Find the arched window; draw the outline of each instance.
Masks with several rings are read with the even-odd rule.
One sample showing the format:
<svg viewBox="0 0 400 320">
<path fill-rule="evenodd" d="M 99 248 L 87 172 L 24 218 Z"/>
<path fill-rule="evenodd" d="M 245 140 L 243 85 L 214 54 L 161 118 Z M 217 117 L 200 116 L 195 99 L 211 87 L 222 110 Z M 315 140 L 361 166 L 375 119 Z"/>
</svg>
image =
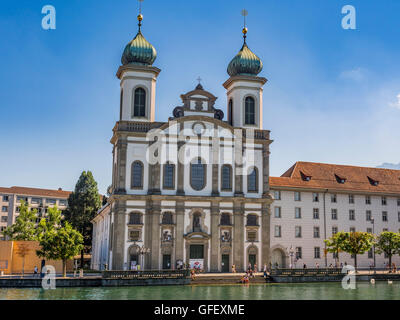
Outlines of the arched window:
<svg viewBox="0 0 400 320">
<path fill-rule="evenodd" d="M 164 165 L 163 188 L 169 189 L 173 189 L 175 184 L 175 165 L 170 163 L 168 163 Z"/>
<path fill-rule="evenodd" d="M 257 192 L 258 190 L 258 171 L 256 167 L 254 167 L 250 172 L 248 175 L 247 180 L 247 186 L 248 192 Z"/>
<path fill-rule="evenodd" d="M 245 100 L 245 124 L 248 125 L 254 125 L 255 123 L 255 102 L 253 98 L 251 97 L 246 97 Z"/>
<path fill-rule="evenodd" d="M 131 172 L 131 188 L 133 188 L 138 189 L 143 188 L 143 163 L 139 161 L 135 161 L 132 163 Z"/>
<path fill-rule="evenodd" d="M 171 212 L 165 212 L 164 214 L 163 212 L 162 219 L 162 224 L 173 224 L 173 217 Z"/>
<path fill-rule="evenodd" d="M 248 214 L 247 217 L 247 226 L 256 226 L 258 225 L 257 220 L 257 215 L 253 214 Z"/>
<path fill-rule="evenodd" d="M 134 112 L 133 116 L 136 117 L 145 117 L 146 93 L 144 89 L 142 88 L 137 88 L 134 92 Z"/>
<path fill-rule="evenodd" d="M 201 230 L 201 214 L 197 212 L 193 214 L 193 232 L 200 232 Z"/>
<path fill-rule="evenodd" d="M 137 213 L 133 212 L 134 213 L 130 213 L 129 220 L 129 224 L 138 225 L 136 224 L 141 224 L 141 213 Z"/>
<path fill-rule="evenodd" d="M 233 103 L 232 99 L 230 99 L 228 105 L 228 121 L 231 126 L 233 125 Z"/>
<path fill-rule="evenodd" d="M 221 214 L 220 225 L 224 225 L 226 226 L 231 225 L 230 218 L 230 214 L 228 213 L 223 213 Z"/>
<path fill-rule="evenodd" d="M 201 163 L 203 162 L 200 160 L 202 159 L 198 158 L 191 163 L 190 170 L 190 181 L 191 185 L 194 190 L 201 190 L 205 187 L 206 173 L 206 165 Z"/>
<path fill-rule="evenodd" d="M 231 190 L 232 188 L 232 167 L 229 165 L 223 165 L 221 171 L 221 178 L 222 190 Z"/>
</svg>

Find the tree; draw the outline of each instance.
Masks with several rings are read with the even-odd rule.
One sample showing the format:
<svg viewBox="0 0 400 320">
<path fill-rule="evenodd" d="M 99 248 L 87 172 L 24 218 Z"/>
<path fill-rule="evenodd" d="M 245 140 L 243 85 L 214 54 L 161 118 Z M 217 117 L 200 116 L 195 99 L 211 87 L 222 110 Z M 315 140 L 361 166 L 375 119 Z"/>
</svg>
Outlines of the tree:
<svg viewBox="0 0 400 320">
<path fill-rule="evenodd" d="M 398 233 L 388 231 L 384 231 L 377 237 L 376 244 L 376 252 L 379 254 L 384 253 L 388 256 L 389 260 L 389 267 L 391 270 L 392 264 L 392 256 L 396 254 L 400 253 L 400 234 Z"/>
<path fill-rule="evenodd" d="M 357 270 L 357 254 L 363 254 L 370 250 L 373 244 L 374 237 L 371 233 L 365 232 L 344 232 L 344 237 L 343 241 L 341 245 L 341 250 L 350 254 L 354 256 L 354 266 Z"/>
<path fill-rule="evenodd" d="M 42 237 L 40 241 L 41 249 L 37 251 L 37 255 L 44 258 L 49 259 L 58 260 L 62 260 L 63 266 L 63 277 L 66 277 L 66 264 L 67 260 L 71 259 L 80 252 L 83 248 L 83 238 L 81 234 L 76 230 L 72 228 L 71 224 L 65 221 L 65 226 L 57 229 L 53 229 L 47 232 L 45 236 Z"/>
<path fill-rule="evenodd" d="M 83 247 L 81 251 L 81 266 L 83 269 L 84 257 L 84 252 L 90 252 L 92 240 L 92 225 L 91 221 L 95 216 L 101 205 L 101 198 L 98 192 L 97 182 L 95 181 L 91 172 L 89 171 L 83 171 L 76 184 L 74 192 L 71 193 L 68 200 L 68 207 L 64 213 L 65 219 L 76 229 L 83 235 Z"/>
<path fill-rule="evenodd" d="M 11 240 L 32 241 L 37 240 L 36 220 L 37 216 L 37 209 L 30 210 L 27 203 L 21 200 L 20 212 L 14 224 L 6 228 L 2 233 L 6 236 Z"/>
<path fill-rule="evenodd" d="M 331 238 L 324 240 L 324 241 L 326 245 L 326 251 L 335 254 L 335 264 L 337 268 L 339 261 L 339 254 L 341 250 L 345 237 L 345 233 L 343 232 L 338 232 L 331 237 Z"/>
<path fill-rule="evenodd" d="M 39 243 L 41 248 L 36 252 L 39 257 L 56 260 L 62 260 L 63 264 L 63 277 L 66 277 L 66 262 L 80 252 L 83 248 L 83 237 L 79 232 L 72 227 L 70 223 L 66 222 L 63 224 L 61 212 L 55 205 L 53 208 L 49 208 L 47 214 L 46 218 L 41 219 L 38 226 L 38 235 Z"/>
<path fill-rule="evenodd" d="M 29 245 L 30 244 L 23 241 L 19 242 L 14 244 L 16 244 L 16 254 L 22 258 L 22 277 L 24 277 L 24 270 L 25 262 L 25 258 L 31 250 Z"/>
</svg>

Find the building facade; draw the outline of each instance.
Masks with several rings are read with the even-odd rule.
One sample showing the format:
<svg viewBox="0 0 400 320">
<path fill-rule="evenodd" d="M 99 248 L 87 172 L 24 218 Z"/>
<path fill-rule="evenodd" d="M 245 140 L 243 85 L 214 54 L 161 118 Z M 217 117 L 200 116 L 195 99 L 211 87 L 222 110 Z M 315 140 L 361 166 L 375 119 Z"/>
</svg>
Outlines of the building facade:
<svg viewBox="0 0 400 320">
<path fill-rule="evenodd" d="M 270 177 L 270 183 L 271 191 L 274 201 L 271 207 L 271 262 L 284 267 L 303 267 L 304 262 L 308 267 L 335 265 L 335 259 L 332 253 L 325 254 L 325 245 L 323 241 L 339 231 L 361 231 L 379 234 L 383 231 L 400 232 L 400 171 L 396 170 L 303 162 L 298 162 L 280 177 Z M 357 257 L 358 267 L 368 267 L 374 264 L 374 249 Z M 388 258 L 383 254 L 376 254 L 375 259 L 376 267 L 381 268 L 388 262 Z M 339 260 L 344 263 L 353 264 L 354 260 L 349 254 L 339 253 Z M 400 259 L 398 255 L 392 258 L 396 264 L 400 264 Z"/>
<path fill-rule="evenodd" d="M 245 270 L 248 264 L 259 266 L 269 261 L 269 207 L 272 200 L 269 190 L 269 146 L 271 142 L 268 130 L 262 130 L 262 89 L 267 80 L 257 76 L 263 67 L 261 61 L 246 45 L 247 29 L 243 29 L 244 41 L 241 49 L 228 66 L 229 78 L 223 85 L 226 90 L 228 105 L 228 119 L 224 122 L 224 113 L 215 106 L 217 97 L 205 90 L 200 83 L 191 91 L 181 95 L 182 105 L 176 107 L 167 122 L 154 122 L 156 81 L 160 70 L 152 65 L 156 57 L 156 50 L 141 34 L 142 15 L 138 15 L 139 30 L 136 36 L 125 48 L 117 75 L 121 83 L 120 117 L 113 130 L 113 175 L 111 195 L 108 203 L 94 220 L 92 268 L 103 269 L 106 261 L 109 269 L 160 269 L 179 268 L 184 264 L 198 267 L 206 271 L 230 271 L 233 264 L 237 270 Z"/>
<path fill-rule="evenodd" d="M 280 177 L 269 177 L 270 131 L 262 129 L 263 87 L 267 80 L 258 76 L 262 69 L 262 62 L 248 47 L 246 42 L 247 28 L 243 29 L 244 41 L 241 49 L 228 65 L 228 78 L 223 85 L 226 90 L 228 119 L 224 120 L 224 112 L 216 107 L 217 98 L 199 83 L 193 90 L 181 95 L 182 104 L 173 109 L 171 117 L 165 122 L 155 122 L 156 103 L 155 96 L 157 77 L 161 70 L 155 67 L 156 51 L 141 33 L 142 16 L 138 15 L 139 30 L 136 36 L 125 48 L 117 74 L 121 89 L 119 119 L 114 128 L 111 142 L 113 146 L 113 167 L 111 195 L 107 203 L 94 218 L 92 264 L 93 269 L 133 270 L 144 269 L 176 269 L 184 264 L 211 272 L 230 272 L 233 264 L 238 272 L 256 264 L 260 270 L 265 263 L 282 267 L 327 266 L 335 263 L 334 255 L 327 253 L 324 241 L 338 231 L 367 231 L 377 234 L 386 230 L 399 232 L 400 226 L 400 171 L 393 170 L 298 162 Z M 388 259 L 383 255 L 376 255 L 371 251 L 357 258 L 359 267 L 368 267 L 375 261 L 378 268 Z M 354 261 L 348 254 L 340 253 L 340 261 L 350 264 Z M 396 263 L 400 262 L 399 257 L 393 257 Z"/>
<path fill-rule="evenodd" d="M 62 211 L 66 209 L 68 205 L 68 199 L 70 192 L 68 191 L 64 191 L 60 188 L 57 190 L 21 187 L 14 186 L 9 188 L 0 187 L 0 206 L 1 210 L 0 215 L 0 231 L 3 231 L 7 226 L 11 226 L 15 221 L 19 214 L 19 209 L 21 201 L 25 201 L 32 210 L 36 209 L 38 214 L 38 220 L 45 215 L 48 207 L 53 207 L 55 204 Z M 0 240 L 4 240 L 4 236 L 0 236 Z"/>
</svg>

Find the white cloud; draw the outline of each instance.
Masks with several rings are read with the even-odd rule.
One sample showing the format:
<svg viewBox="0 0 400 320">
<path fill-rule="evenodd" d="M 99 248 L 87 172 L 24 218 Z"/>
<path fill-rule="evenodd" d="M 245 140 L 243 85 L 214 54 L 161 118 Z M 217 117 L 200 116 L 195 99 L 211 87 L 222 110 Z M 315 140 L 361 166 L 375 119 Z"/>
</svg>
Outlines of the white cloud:
<svg viewBox="0 0 400 320">
<path fill-rule="evenodd" d="M 396 96 L 397 100 L 395 103 L 391 103 L 393 102 L 389 103 L 390 106 L 395 108 L 400 109 L 400 93 Z"/>
</svg>

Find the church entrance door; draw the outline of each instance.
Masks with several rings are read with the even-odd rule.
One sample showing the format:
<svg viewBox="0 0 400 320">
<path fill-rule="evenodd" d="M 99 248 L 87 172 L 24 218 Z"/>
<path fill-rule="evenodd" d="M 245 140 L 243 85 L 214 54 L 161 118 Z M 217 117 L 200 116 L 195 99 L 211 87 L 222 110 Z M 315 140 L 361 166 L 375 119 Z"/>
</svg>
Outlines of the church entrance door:
<svg viewBox="0 0 400 320">
<path fill-rule="evenodd" d="M 163 267 L 161 268 L 166 269 L 170 269 L 171 267 L 171 255 L 169 254 L 164 254 L 163 257 Z"/>
<path fill-rule="evenodd" d="M 251 264 L 251 268 L 254 269 L 254 265 L 256 264 L 256 254 L 249 254 L 249 263 Z"/>
<path fill-rule="evenodd" d="M 221 271 L 225 273 L 228 272 L 229 272 L 229 254 L 222 254 L 221 264 L 222 266 Z"/>
</svg>

